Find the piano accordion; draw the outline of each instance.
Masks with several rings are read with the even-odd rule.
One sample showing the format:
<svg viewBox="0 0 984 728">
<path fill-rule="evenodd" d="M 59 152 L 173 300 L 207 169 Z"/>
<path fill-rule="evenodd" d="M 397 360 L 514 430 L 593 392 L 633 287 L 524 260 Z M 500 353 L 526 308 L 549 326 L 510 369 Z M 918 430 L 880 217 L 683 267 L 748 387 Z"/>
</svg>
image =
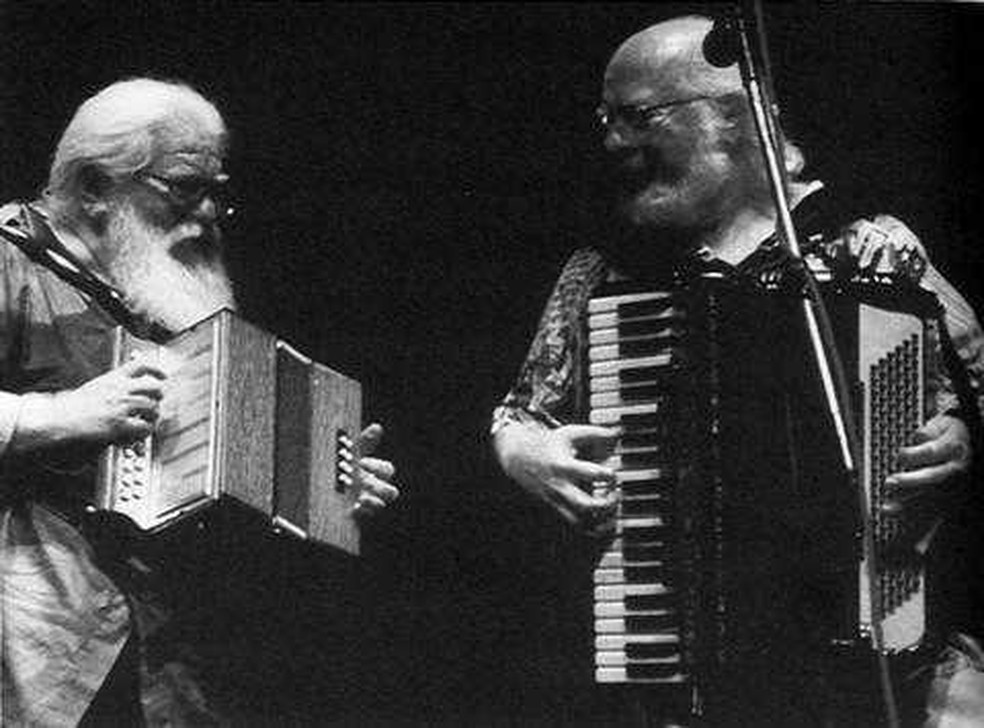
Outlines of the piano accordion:
<svg viewBox="0 0 984 728">
<path fill-rule="evenodd" d="M 587 372 L 590 422 L 623 430 L 611 460 L 621 497 L 613 536 L 594 571 L 595 682 L 661 684 L 698 696 L 720 670 L 786 635 L 781 625 L 791 609 L 809 615 L 819 601 L 830 606 L 815 629 L 832 644 L 861 644 L 877 627 L 886 651 L 914 647 L 925 630 L 925 575 L 917 549 L 898 549 L 900 524 L 878 511 L 898 450 L 934 411 L 938 334 L 936 298 L 924 291 L 881 284 L 822 285 L 840 353 L 853 384 L 852 403 L 863 439 L 863 486 L 874 527 L 876 588 L 870 591 L 858 520 L 859 492 L 844 475 L 803 328 L 801 296 L 711 271 L 658 292 L 625 286 L 602 289 L 589 303 Z"/>
<path fill-rule="evenodd" d="M 351 475 L 354 468 L 354 439 L 360 431 L 361 388 L 358 382 L 304 356 L 274 336 L 223 310 L 176 336 L 165 345 L 151 344 L 118 328 L 114 351 L 115 367 L 138 354 L 167 372 L 159 420 L 151 436 L 129 445 L 109 447 L 102 458 L 95 500 L 96 510 L 124 515 L 143 532 L 157 533 L 226 499 L 232 499 L 280 530 L 358 555 L 360 534 L 351 512 L 359 490 Z"/>
</svg>

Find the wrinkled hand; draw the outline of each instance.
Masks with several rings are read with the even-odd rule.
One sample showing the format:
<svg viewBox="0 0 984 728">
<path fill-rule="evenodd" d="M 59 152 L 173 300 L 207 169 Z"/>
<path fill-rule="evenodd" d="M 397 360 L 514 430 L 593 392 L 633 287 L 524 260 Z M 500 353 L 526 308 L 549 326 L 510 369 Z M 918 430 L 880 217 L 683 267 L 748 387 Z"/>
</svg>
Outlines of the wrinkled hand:
<svg viewBox="0 0 984 728">
<path fill-rule="evenodd" d="M 520 425 L 509 425 L 498 432 L 496 443 L 501 463 L 506 473 L 532 494 L 548 503 L 568 522 L 592 532 L 604 531 L 614 515 L 617 497 L 613 491 L 602 497 L 593 496 L 589 492 L 596 483 L 613 485 L 617 479 L 614 470 L 602 464 L 611 454 L 619 434 L 618 430 L 590 425 L 568 425 L 552 430 Z"/>
<path fill-rule="evenodd" d="M 375 514 L 399 496 L 399 489 L 391 483 L 395 475 L 395 467 L 390 461 L 370 456 L 375 450 L 381 440 L 384 431 L 381 425 L 374 423 L 364 429 L 356 441 L 356 451 L 359 455 L 355 474 L 355 478 L 359 484 L 359 494 L 353 508 L 354 512 L 359 516 Z"/>
<path fill-rule="evenodd" d="M 878 215 L 872 220 L 858 220 L 843 230 L 841 237 L 827 246 L 827 254 L 840 266 L 852 268 L 864 274 L 901 274 L 918 283 L 927 267 L 928 258 L 924 247 L 915 234 L 901 221 L 889 215 Z"/>
<path fill-rule="evenodd" d="M 915 434 L 915 444 L 900 449 L 898 462 L 901 470 L 889 476 L 885 481 L 892 498 L 883 507 L 890 514 L 901 514 L 908 507 L 928 497 L 953 495 L 947 488 L 958 476 L 967 472 L 971 464 L 972 454 L 971 438 L 966 424 L 960 418 L 944 414 L 932 418 Z"/>
<path fill-rule="evenodd" d="M 47 416 L 52 419 L 48 428 L 57 429 L 61 440 L 78 440 L 103 444 L 122 444 L 143 438 L 150 434 L 159 416 L 159 408 L 163 393 L 163 384 L 167 377 L 161 369 L 137 358 L 89 381 L 75 389 L 57 393 L 49 399 Z"/>
</svg>

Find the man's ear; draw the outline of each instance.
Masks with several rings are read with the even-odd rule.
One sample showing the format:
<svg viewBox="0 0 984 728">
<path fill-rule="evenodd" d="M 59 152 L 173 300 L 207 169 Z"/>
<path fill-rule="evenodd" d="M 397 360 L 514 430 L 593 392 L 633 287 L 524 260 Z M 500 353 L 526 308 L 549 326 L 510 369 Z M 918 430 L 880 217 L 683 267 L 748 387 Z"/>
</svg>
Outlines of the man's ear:
<svg viewBox="0 0 984 728">
<path fill-rule="evenodd" d="M 107 196 L 112 184 L 112 180 L 100 170 L 92 166 L 82 169 L 79 176 L 79 196 L 81 208 L 93 227 L 99 230 L 103 225 L 109 208 Z"/>
</svg>

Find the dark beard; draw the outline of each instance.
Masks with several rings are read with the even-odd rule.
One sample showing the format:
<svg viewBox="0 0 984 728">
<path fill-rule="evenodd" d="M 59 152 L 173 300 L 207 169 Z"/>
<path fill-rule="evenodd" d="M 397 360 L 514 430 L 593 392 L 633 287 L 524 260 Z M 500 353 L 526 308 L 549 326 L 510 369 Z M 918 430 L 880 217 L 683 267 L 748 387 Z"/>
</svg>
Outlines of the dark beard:
<svg viewBox="0 0 984 728">
<path fill-rule="evenodd" d="M 110 266 L 113 278 L 123 293 L 129 308 L 136 314 L 173 332 L 180 332 L 222 308 L 235 308 L 233 291 L 224 266 L 217 241 L 201 238 L 180 241 L 168 248 L 165 235 L 139 219 L 139 213 L 129 209 L 115 211 L 106 233 L 115 252 Z"/>
<path fill-rule="evenodd" d="M 662 280 L 696 261 L 696 254 L 715 233 L 725 228 L 735 213 L 743 208 L 768 204 L 771 199 L 763 176 L 758 167 L 736 151 L 712 146 L 690 155 L 687 168 L 671 168 L 665 161 L 660 168 L 658 158 L 647 160 L 660 173 L 650 172 L 649 182 L 666 185 L 664 198 L 647 206 L 645 198 L 647 188 L 638 189 L 631 195 L 623 194 L 617 204 L 617 223 L 606 247 L 609 258 L 622 273 L 634 277 Z"/>
</svg>

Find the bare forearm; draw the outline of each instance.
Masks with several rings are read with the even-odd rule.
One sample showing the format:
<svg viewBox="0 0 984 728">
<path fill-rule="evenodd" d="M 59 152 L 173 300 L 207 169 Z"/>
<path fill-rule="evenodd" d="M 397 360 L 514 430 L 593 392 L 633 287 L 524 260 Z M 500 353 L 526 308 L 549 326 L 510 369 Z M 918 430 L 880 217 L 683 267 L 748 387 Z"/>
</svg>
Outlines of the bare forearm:
<svg viewBox="0 0 984 728">
<path fill-rule="evenodd" d="M 82 434 L 74 425 L 75 419 L 70 412 L 65 411 L 63 399 L 58 393 L 29 393 L 18 396 L 16 419 L 6 444 L 6 452 L 14 454 L 49 448 L 83 439 Z"/>
</svg>

